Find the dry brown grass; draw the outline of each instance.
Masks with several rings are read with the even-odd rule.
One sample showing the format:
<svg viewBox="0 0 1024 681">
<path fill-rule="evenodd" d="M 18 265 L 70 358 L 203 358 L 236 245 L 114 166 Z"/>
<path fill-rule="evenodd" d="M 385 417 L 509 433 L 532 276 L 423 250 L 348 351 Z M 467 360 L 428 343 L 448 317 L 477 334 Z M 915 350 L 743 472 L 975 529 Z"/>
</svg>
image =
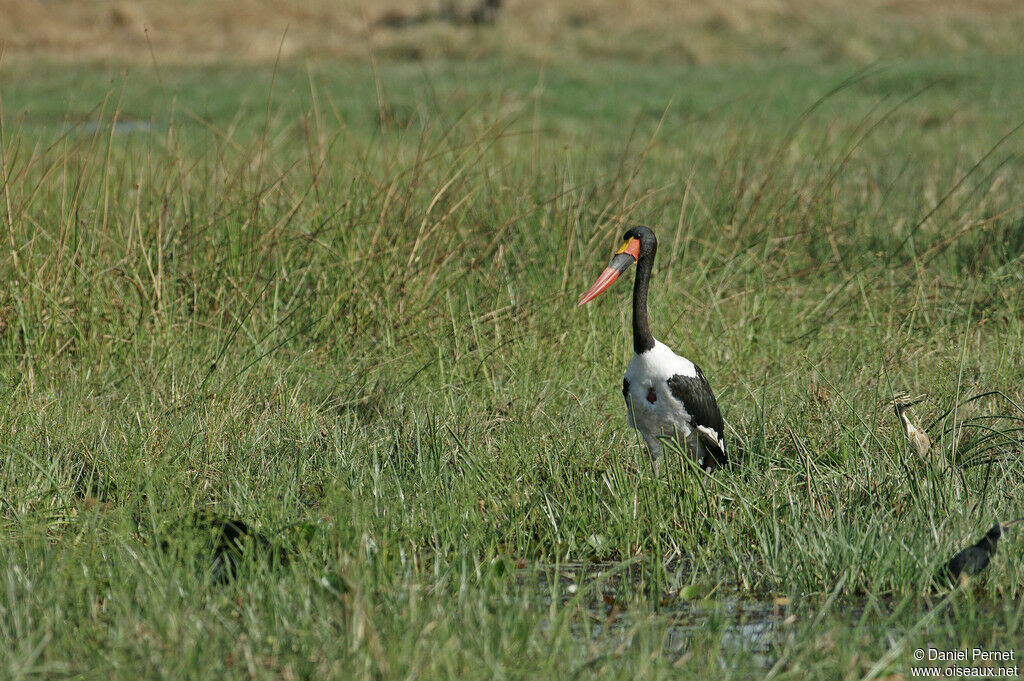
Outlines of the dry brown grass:
<svg viewBox="0 0 1024 681">
<path fill-rule="evenodd" d="M 233 61 L 248 62 L 274 60 L 280 49 L 285 56 L 311 55 L 360 57 L 372 49 L 384 55 L 403 57 L 461 56 L 499 53 L 531 57 L 618 55 L 659 56 L 698 63 L 755 59 L 788 54 L 808 55 L 827 60 L 844 58 L 867 59 L 933 51 L 1015 51 L 1024 23 L 1024 4 L 1013 0 L 866 0 L 855 4 L 844 0 L 694 0 L 582 0 L 555 2 L 540 0 L 507 0 L 496 26 L 484 29 L 440 17 L 444 0 L 389 0 L 373 3 L 362 0 L 177 0 L 0 0 L 0 38 L 7 56 L 46 56 L 51 58 L 126 61 L 148 59 L 151 48 L 162 62 Z M 464 16 L 476 0 L 447 0 Z"/>
</svg>

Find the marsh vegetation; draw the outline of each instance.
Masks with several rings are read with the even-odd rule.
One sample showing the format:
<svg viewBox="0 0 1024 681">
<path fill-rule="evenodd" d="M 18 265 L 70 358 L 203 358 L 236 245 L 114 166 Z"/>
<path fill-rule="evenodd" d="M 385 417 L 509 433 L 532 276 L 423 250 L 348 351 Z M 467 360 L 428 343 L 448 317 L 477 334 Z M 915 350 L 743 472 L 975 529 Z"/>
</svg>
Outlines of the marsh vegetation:
<svg viewBox="0 0 1024 681">
<path fill-rule="evenodd" d="M 1024 403 L 1024 224 L 1020 199 L 1024 58 L 978 53 L 876 63 L 718 63 L 697 67 L 609 58 L 541 65 L 494 56 L 468 61 L 133 66 L 129 68 L 18 61 L 4 64 L 2 94 L 0 392 L 0 674 L 9 678 L 709 678 L 874 678 L 906 674 L 911 650 L 924 644 L 1019 650 L 1024 639 L 1022 539 L 1008 530 L 985 580 L 954 594 L 936 594 L 932 580 L 953 554 L 999 519 L 1024 516 L 1020 406 Z M 678 461 L 656 474 L 622 414 L 619 384 L 631 351 L 627 285 L 580 311 L 574 301 L 635 222 L 653 226 L 661 239 L 650 317 L 656 336 L 706 369 L 742 461 L 708 479 Z M 930 459 L 923 462 L 903 436 L 890 405 L 897 391 L 927 397 L 914 411 L 931 436 Z M 212 515 L 242 523 L 259 537 L 232 552 L 228 577 L 216 529 L 195 519 Z"/>
</svg>

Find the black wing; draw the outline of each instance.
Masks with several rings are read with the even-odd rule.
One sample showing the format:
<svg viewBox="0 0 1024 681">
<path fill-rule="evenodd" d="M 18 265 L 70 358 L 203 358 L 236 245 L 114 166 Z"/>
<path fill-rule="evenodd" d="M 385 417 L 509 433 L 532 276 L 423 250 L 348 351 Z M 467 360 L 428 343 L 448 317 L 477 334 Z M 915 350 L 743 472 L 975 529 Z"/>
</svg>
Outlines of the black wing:
<svg viewBox="0 0 1024 681">
<path fill-rule="evenodd" d="M 677 374 L 668 379 L 667 383 L 673 397 L 681 401 L 692 419 L 693 426 L 698 427 L 697 431 L 700 441 L 713 460 L 704 464 L 712 468 L 727 463 L 727 454 L 724 442 L 724 421 L 712 390 L 701 369 L 695 365 L 696 376 L 690 377 Z M 714 432 L 717 438 L 712 437 L 703 429 L 708 429 Z"/>
<path fill-rule="evenodd" d="M 630 390 L 630 384 L 627 378 L 623 378 L 622 389 L 622 393 L 626 406 L 629 422 L 632 426 L 634 416 L 633 407 L 629 392 Z"/>
</svg>

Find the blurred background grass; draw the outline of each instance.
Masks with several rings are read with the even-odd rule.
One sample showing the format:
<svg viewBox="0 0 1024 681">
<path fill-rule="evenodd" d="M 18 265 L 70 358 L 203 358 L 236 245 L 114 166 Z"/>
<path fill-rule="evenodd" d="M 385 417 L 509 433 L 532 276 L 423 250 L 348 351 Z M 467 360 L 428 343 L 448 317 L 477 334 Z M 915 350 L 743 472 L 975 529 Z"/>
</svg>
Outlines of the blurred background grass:
<svg viewBox="0 0 1024 681">
<path fill-rule="evenodd" d="M 312 56 L 362 58 L 370 52 L 400 58 L 508 56 L 547 60 L 602 57 L 644 57 L 689 64 L 776 60 L 857 61 L 976 51 L 1000 54 L 1016 52 L 1024 25 L 1024 7 L 1013 0 L 869 0 L 860 3 L 841 0 L 697 0 L 689 3 L 658 0 L 547 2 L 540 0 L 507 0 L 500 8 L 492 25 L 481 31 L 476 0 L 386 0 L 375 4 L 353 0 L 311 0 L 299 3 L 282 0 L 180 0 L 172 3 L 155 0 L 4 0 L 0 5 L 0 39 L 8 55 L 80 60 L 148 61 L 152 50 L 159 62 L 246 62 L 274 60 L 280 51 L 286 57 Z"/>
</svg>

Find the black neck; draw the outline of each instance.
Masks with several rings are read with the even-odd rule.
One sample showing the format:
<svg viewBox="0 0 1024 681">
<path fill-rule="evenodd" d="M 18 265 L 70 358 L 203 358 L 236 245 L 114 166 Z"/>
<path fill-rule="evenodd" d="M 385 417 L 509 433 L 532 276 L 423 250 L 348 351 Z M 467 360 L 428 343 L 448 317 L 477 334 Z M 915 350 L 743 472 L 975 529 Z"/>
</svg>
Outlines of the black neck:
<svg viewBox="0 0 1024 681">
<path fill-rule="evenodd" d="M 633 294 L 633 331 L 634 353 L 641 354 L 654 348 L 655 341 L 649 329 L 647 309 L 647 298 L 650 278 L 653 266 L 653 262 L 657 247 L 657 243 L 651 244 L 642 241 L 635 276 Z"/>
<path fill-rule="evenodd" d="M 991 555 L 996 551 L 999 535 L 995 536 L 984 536 L 981 541 L 978 542 L 977 546 Z"/>
</svg>

